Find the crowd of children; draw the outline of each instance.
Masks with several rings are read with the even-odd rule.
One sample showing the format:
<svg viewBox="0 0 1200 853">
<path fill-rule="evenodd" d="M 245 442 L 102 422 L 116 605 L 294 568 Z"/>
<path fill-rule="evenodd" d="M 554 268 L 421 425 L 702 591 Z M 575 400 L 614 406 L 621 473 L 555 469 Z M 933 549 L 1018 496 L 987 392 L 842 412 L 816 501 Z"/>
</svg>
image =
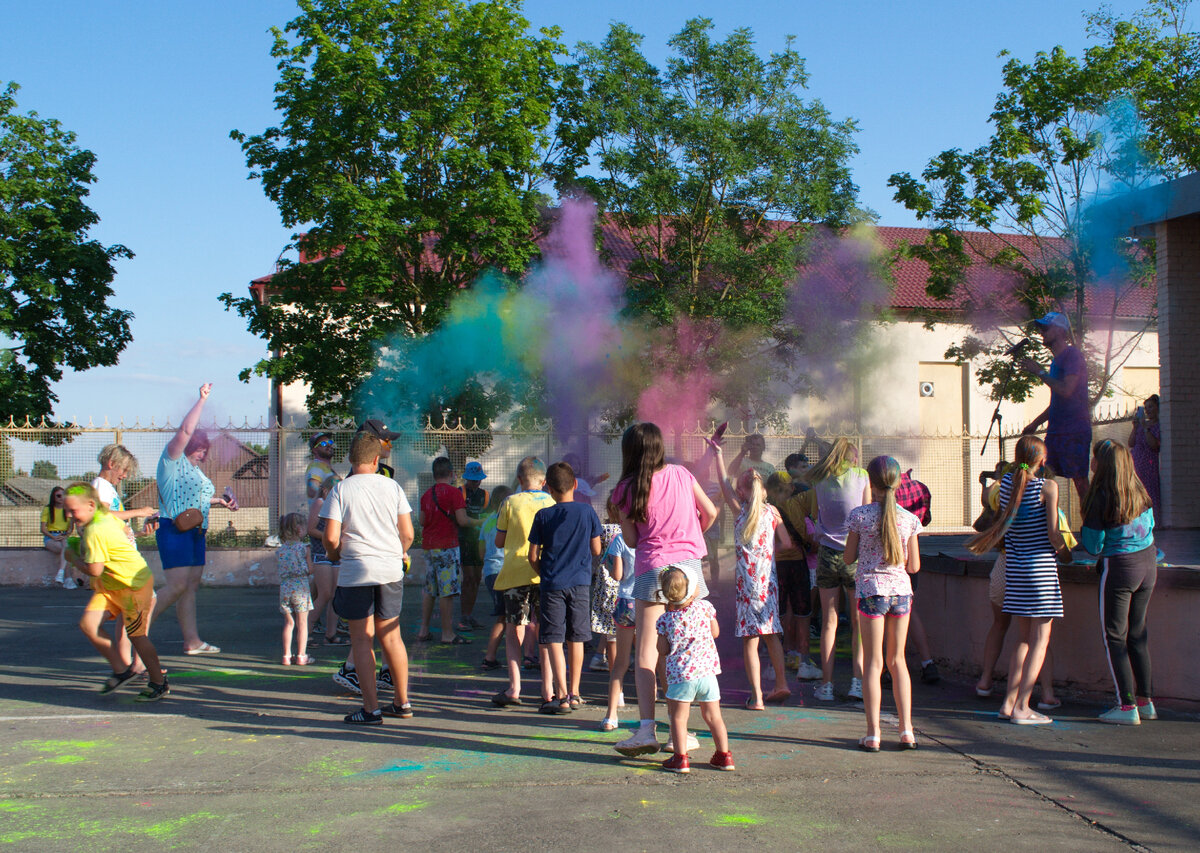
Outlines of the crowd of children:
<svg viewBox="0 0 1200 853">
<path fill-rule="evenodd" d="M 505 669 L 507 684 L 490 699 L 498 707 L 521 706 L 523 670 L 540 669 L 539 713 L 568 714 L 579 708 L 585 643 L 596 638 L 590 669 L 609 671 L 607 705 L 600 730 L 616 731 L 628 667 L 635 669 L 639 718 L 635 733 L 614 745 L 626 757 L 670 750 L 665 769 L 686 774 L 697 741 L 687 730 L 688 708 L 696 701 L 715 742 L 711 766 L 728 771 L 735 767 L 720 709 L 718 623 L 701 566 L 709 551 L 704 532 L 719 515 L 710 493 L 687 468 L 667 461 L 661 430 L 646 422 L 629 427 L 622 439 L 622 471 L 605 508 L 606 523 L 577 495 L 581 482 L 570 464 L 525 457 L 514 471 L 517 488 L 481 486 L 487 476 L 478 462 L 468 463 L 459 487 L 449 458 L 433 461 L 433 484 L 418 502 L 426 562 L 419 640 L 432 641 L 432 616 L 438 610 L 442 643 L 462 645 L 473 627 L 489 628 L 482 669 Z M 899 721 L 899 748 L 916 749 L 905 647 L 911 617 L 921 521 L 901 505 L 903 476 L 895 459 L 880 455 L 860 469 L 854 447 L 843 438 L 832 443 L 812 469 L 797 455 L 788 458 L 787 472 L 765 472 L 760 447 L 752 441 L 727 469 L 720 439 L 713 438 L 696 468 L 716 467 L 720 498 L 734 515 L 735 620 L 752 712 L 789 699 L 788 669 L 805 679 L 819 678 L 815 699 L 833 700 L 833 654 L 840 592 L 851 606 L 854 673 L 848 695 L 863 701 L 867 729 L 859 748 L 876 753 L 881 745 L 880 706 L 887 669 Z M 411 508 L 400 484 L 379 473 L 396 434 L 371 421 L 353 437 L 349 477 L 337 478 L 318 439 L 307 478 L 311 509 L 281 518 L 278 555 L 283 665 L 309 665 L 309 630 L 325 620 L 326 643 L 335 643 L 338 620 L 346 623 L 351 652 L 334 679 L 362 696 L 362 708 L 344 717 L 348 724 L 375 725 L 385 716 L 410 717 L 407 652 L 399 626 L 413 528 Z M 46 537 L 93 585 L 80 629 L 113 668 L 101 692 L 111 692 L 144 671 L 149 682 L 138 700 L 157 701 L 170 691 L 148 631 L 154 604 L 153 583 L 123 517 L 135 515 L 84 483 L 54 494 L 42 520 Z M 1124 445 L 1105 440 L 1094 447 L 1092 483 L 1085 500 L 1084 546 L 1102 557 L 1101 609 L 1119 702 L 1104 720 L 1128 725 L 1154 718 L 1145 613 L 1154 582 L 1153 509 Z M 969 546 L 980 553 L 1002 545 L 1003 594 L 997 611 L 1017 620 L 1020 632 L 1000 717 L 1022 725 L 1050 722 L 1029 704 L 1045 658 L 1052 620 L 1063 615 L 1054 554 L 1063 548 L 1054 481 L 1041 476 L 1046 446 L 1028 435 L 1017 444 L 1015 464 L 989 492 L 995 518 Z M 491 620 L 480 624 L 463 602 L 456 627 L 452 605 L 464 592 L 468 565 L 490 601 Z M 807 660 L 813 591 L 821 603 L 820 668 Z M 664 748 L 657 739 L 654 706 L 659 689 L 666 693 L 671 736 Z M 99 630 L 106 613 L 122 626 L 115 641 Z M 764 689 L 760 648 L 765 649 L 773 682 Z M 377 679 L 357 674 L 375 674 L 377 639 L 386 664 Z M 381 705 L 378 687 L 392 687 L 394 702 Z M 72 528 L 81 536 L 76 552 L 65 543 Z"/>
</svg>

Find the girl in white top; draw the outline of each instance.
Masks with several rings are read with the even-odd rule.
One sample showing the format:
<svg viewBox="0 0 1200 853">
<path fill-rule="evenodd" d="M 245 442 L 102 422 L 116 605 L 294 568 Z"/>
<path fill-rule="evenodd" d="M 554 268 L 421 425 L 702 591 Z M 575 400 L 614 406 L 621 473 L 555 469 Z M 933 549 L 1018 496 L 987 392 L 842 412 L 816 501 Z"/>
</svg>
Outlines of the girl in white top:
<svg viewBox="0 0 1200 853">
<path fill-rule="evenodd" d="M 885 660 L 892 677 L 893 694 L 899 720 L 901 749 L 917 748 L 911 720 L 911 685 L 904 654 L 913 596 L 909 575 L 919 572 L 920 562 L 917 535 L 922 523 L 914 515 L 896 504 L 895 491 L 900 482 L 900 467 L 896 460 L 888 456 L 878 456 L 867 466 L 872 502 L 852 510 L 847 520 L 848 528 L 844 558 L 848 565 L 856 563 L 856 596 L 863 652 L 863 695 L 868 734 L 859 740 L 859 748 L 878 753 L 880 745 L 881 672 Z"/>
</svg>

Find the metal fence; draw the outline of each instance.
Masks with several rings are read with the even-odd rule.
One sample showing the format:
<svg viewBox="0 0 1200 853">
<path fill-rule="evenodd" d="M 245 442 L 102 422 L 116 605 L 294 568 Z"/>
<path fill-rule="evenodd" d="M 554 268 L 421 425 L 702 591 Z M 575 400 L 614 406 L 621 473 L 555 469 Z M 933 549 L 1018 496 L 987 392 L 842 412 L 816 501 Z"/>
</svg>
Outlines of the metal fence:
<svg viewBox="0 0 1200 853">
<path fill-rule="evenodd" d="M 110 442 L 124 444 L 142 466 L 118 487 L 128 508 L 158 505 L 153 471 L 176 426 L 10 424 L 0 427 L 0 547 L 40 547 L 42 540 L 38 520 L 53 487 L 96 477 L 99 451 Z M 212 508 L 208 533 L 210 546 L 258 546 L 275 530 L 281 513 L 305 510 L 304 473 L 310 459 L 307 442 L 314 427 L 205 424 L 213 445 L 203 467 L 219 493 L 228 485 L 239 499 L 240 512 Z M 429 465 L 436 456 L 449 455 L 459 473 L 467 460 L 479 460 L 488 476 L 484 485 L 513 484 L 517 462 L 529 454 L 551 463 L 571 451 L 582 459 L 581 478 L 593 483 L 609 475 L 597 488 L 593 504 L 601 511 L 621 468 L 619 433 L 559 434 L 549 422 L 493 428 L 441 425 L 412 430 L 393 444 L 390 462 L 411 503 L 433 483 Z M 929 487 L 933 496 L 930 532 L 953 533 L 968 531 L 980 508 L 980 472 L 994 469 L 1003 445 L 1009 458 L 1016 433 L 990 441 L 984 454 L 984 435 L 890 435 L 839 433 L 784 434 L 764 429 L 766 461 L 781 467 L 785 456 L 800 451 L 815 463 L 825 443 L 843 434 L 856 444 L 863 462 L 879 454 L 891 455 Z M 678 461 L 691 462 L 701 457 L 711 428 L 698 425 L 694 430 L 667 434 L 668 454 Z M 1123 415 L 1095 422 L 1094 437 L 1128 440 L 1129 418 Z M 333 466 L 344 475 L 353 429 L 333 429 L 336 449 Z M 1079 522 L 1077 497 L 1066 481 L 1060 481 L 1060 501 L 1077 529 Z M 727 458 L 731 459 L 755 424 L 733 427 L 726 435 Z M 728 540 L 733 525 L 725 524 L 725 535 Z M 153 548 L 152 538 L 141 543 Z"/>
</svg>

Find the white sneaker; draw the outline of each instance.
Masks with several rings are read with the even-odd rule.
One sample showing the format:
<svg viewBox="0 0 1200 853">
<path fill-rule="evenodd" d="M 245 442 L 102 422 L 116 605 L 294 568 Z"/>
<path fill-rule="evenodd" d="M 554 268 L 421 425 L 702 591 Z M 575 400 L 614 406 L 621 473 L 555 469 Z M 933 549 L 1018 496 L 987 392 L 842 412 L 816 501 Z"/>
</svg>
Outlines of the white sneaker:
<svg viewBox="0 0 1200 853">
<path fill-rule="evenodd" d="M 699 743 L 696 737 L 689 731 L 686 736 L 686 752 L 690 752 L 699 748 Z M 669 737 L 668 741 L 660 748 L 664 752 L 675 753 L 673 742 Z"/>
<path fill-rule="evenodd" d="M 589 671 L 597 672 L 608 671 L 609 667 L 604 655 L 600 654 L 594 654 L 589 664 Z"/>
<path fill-rule="evenodd" d="M 821 669 L 809 660 L 805 659 L 799 664 L 798 671 L 798 678 L 801 680 L 815 680 L 821 678 L 823 674 Z"/>
<path fill-rule="evenodd" d="M 863 699 L 861 679 L 852 677 L 849 690 L 847 695 L 851 698 L 859 699 Z"/>
<path fill-rule="evenodd" d="M 833 686 L 831 682 L 825 682 L 814 689 L 814 699 L 825 702 L 830 702 L 834 701 L 834 697 Z"/>
<path fill-rule="evenodd" d="M 660 747 L 653 727 L 644 728 L 639 726 L 638 731 L 630 737 L 615 744 L 614 748 L 623 755 L 630 757 L 658 752 Z"/>
<path fill-rule="evenodd" d="M 64 589 L 73 590 L 79 587 L 74 578 L 67 578 L 63 581 L 62 585 Z"/>
<path fill-rule="evenodd" d="M 54 579 L 54 583 L 61 585 L 64 583 L 65 573 L 65 569 L 59 569 Z"/>
</svg>

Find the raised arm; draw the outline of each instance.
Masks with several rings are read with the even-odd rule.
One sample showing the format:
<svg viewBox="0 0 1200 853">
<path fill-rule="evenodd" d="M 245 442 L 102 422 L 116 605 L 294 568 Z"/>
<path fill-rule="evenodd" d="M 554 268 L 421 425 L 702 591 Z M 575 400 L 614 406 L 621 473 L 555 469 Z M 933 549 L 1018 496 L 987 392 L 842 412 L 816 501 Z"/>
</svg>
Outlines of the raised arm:
<svg viewBox="0 0 1200 853">
<path fill-rule="evenodd" d="M 719 446 L 714 449 L 718 480 L 722 495 L 731 512 L 736 516 L 741 511 L 741 506 L 729 482 L 727 471 L 721 448 Z"/>
<path fill-rule="evenodd" d="M 178 430 L 167 445 L 167 454 L 170 459 L 175 460 L 179 459 L 199 424 L 201 413 L 212 388 L 212 383 L 204 383 L 199 390 L 199 398 L 185 416 Z"/>
</svg>

